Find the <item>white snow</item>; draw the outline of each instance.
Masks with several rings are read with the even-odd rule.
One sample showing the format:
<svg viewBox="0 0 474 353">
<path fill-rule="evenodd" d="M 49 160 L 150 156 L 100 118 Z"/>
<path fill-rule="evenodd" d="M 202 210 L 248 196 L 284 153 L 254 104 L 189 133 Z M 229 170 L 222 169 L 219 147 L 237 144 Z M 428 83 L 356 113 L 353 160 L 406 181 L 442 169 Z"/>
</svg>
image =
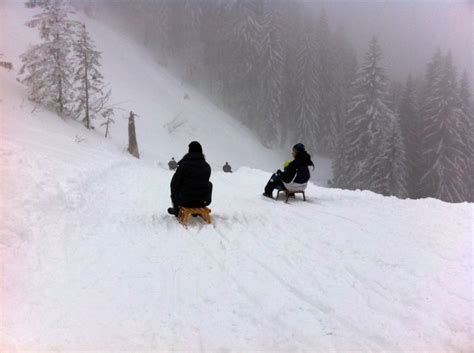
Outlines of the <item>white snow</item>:
<svg viewBox="0 0 474 353">
<path fill-rule="evenodd" d="M 88 132 L 75 122 L 63 121 L 49 112 L 37 110 L 26 100 L 26 89 L 15 81 L 15 72 L 0 71 L 0 349 L 1 353 L 42 351 L 227 352 L 279 351 L 362 352 L 473 352 L 473 204 L 447 204 L 437 200 L 406 201 L 369 193 L 327 189 L 311 184 L 307 191 L 308 201 L 290 200 L 289 204 L 263 199 L 260 195 L 272 169 L 278 168 L 285 156 L 262 148 L 251 133 L 147 59 L 147 54 L 106 27 L 88 20 L 89 30 L 104 54 L 105 76 L 112 84 L 114 98 L 138 113 L 138 139 L 144 158 L 138 161 L 125 153 L 126 120 L 119 119 L 112 131 L 113 139 L 106 140 L 97 132 Z M 171 155 L 180 158 L 192 139 L 202 140 L 207 157 L 213 167 L 212 226 L 192 219 L 187 230 L 168 215 L 170 171 L 163 167 Z M 0 51 L 18 67 L 18 56 L 35 38 L 34 32 L 22 25 L 32 13 L 19 1 L 0 2 L 1 33 Z M 227 158 L 238 170 L 232 174 L 223 174 L 219 168 Z M 192 96 L 190 101 L 180 99 L 185 92 Z M 76 135 L 85 139 L 75 143 Z"/>
</svg>

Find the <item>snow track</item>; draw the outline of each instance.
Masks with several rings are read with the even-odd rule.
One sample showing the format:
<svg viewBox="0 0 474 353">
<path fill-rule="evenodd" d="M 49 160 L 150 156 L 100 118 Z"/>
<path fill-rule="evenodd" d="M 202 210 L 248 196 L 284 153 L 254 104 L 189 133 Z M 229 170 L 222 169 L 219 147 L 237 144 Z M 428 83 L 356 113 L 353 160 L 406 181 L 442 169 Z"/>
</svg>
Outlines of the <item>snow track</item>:
<svg viewBox="0 0 474 353">
<path fill-rule="evenodd" d="M 169 200 L 168 184 L 172 173 L 125 157 L 68 184 L 52 170 L 38 171 L 32 160 L 24 156 L 19 183 L 32 184 L 29 200 L 14 199 L 11 206 L 18 202 L 35 214 L 34 225 L 22 218 L 23 236 L 14 233 L 2 251 L 8 260 L 2 265 L 7 278 L 3 325 L 4 331 L 18 343 L 17 349 L 101 350 L 114 351 L 120 349 L 169 351 L 301 351 L 316 348 L 326 351 L 383 350 L 468 351 L 470 335 L 469 313 L 472 305 L 469 289 L 470 254 L 468 250 L 470 205 L 446 205 L 434 200 L 413 202 L 381 197 L 367 192 L 354 193 L 310 187 L 307 202 L 291 200 L 289 204 L 264 199 L 258 196 L 269 174 L 244 168 L 232 174 L 216 173 L 212 177 L 215 187 L 211 227 L 193 218 L 187 230 L 165 213 Z M 68 169 L 50 158 L 58 170 Z"/>
</svg>

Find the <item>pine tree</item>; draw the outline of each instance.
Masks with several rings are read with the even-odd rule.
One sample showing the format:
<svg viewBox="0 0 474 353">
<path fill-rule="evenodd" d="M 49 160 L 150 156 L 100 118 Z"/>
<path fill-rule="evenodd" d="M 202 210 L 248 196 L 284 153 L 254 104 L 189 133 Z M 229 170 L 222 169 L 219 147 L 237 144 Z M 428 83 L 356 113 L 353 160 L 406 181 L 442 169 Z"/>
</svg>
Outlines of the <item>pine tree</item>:
<svg viewBox="0 0 474 353">
<path fill-rule="evenodd" d="M 469 191 L 468 201 L 474 202 L 474 112 L 471 105 L 471 94 L 469 84 L 468 74 L 464 70 L 459 87 L 459 94 L 461 101 L 461 108 L 464 114 L 465 120 L 463 123 L 465 134 L 464 133 L 465 140 L 464 144 L 467 146 L 468 168 L 467 173 L 465 173 L 466 181 Z"/>
<path fill-rule="evenodd" d="M 318 88 L 319 106 L 318 125 L 320 126 L 319 133 L 315 138 L 318 147 L 318 151 L 323 153 L 334 152 L 337 132 L 337 126 L 335 113 L 333 110 L 333 100 L 335 99 L 334 84 L 334 57 L 333 48 L 331 44 L 331 34 L 327 18 L 326 12 L 322 9 L 316 27 L 317 51 L 317 66 Z"/>
<path fill-rule="evenodd" d="M 305 13 L 300 16 L 302 16 L 298 47 L 297 51 L 295 79 L 297 84 L 295 88 L 296 93 L 295 98 L 295 113 L 296 123 L 294 127 L 296 131 L 296 137 L 298 141 L 305 143 L 309 150 L 313 151 L 317 151 L 316 137 L 321 135 L 320 118 L 320 99 L 319 94 L 320 90 L 318 80 L 317 39 L 312 17 Z"/>
<path fill-rule="evenodd" d="M 46 1 L 46 0 L 29 0 L 25 2 L 25 6 L 28 8 L 34 8 L 38 6 L 42 6 Z"/>
<path fill-rule="evenodd" d="M 172 52 L 171 33 L 172 26 L 171 25 L 171 20 L 170 16 L 171 10 L 169 3 L 169 1 L 163 1 L 163 0 L 155 4 L 153 11 L 149 11 L 154 15 L 153 26 L 148 32 L 152 37 L 156 39 L 158 46 L 158 59 L 160 64 L 167 66 L 169 58 Z"/>
<path fill-rule="evenodd" d="M 344 140 L 340 142 L 342 147 L 338 152 L 337 158 L 343 158 L 335 163 L 339 165 L 334 178 L 334 186 L 341 187 L 367 189 L 386 195 L 406 196 L 406 187 L 405 154 L 401 138 L 399 123 L 395 115 L 388 106 L 386 95 L 386 78 L 383 70 L 379 65 L 382 55 L 377 41 L 374 37 L 370 42 L 365 61 L 359 71 L 352 87 L 352 98 L 349 105 L 347 119 L 344 133 Z"/>
<path fill-rule="evenodd" d="M 171 31 L 171 41 L 170 43 L 174 49 L 173 54 L 174 60 L 179 66 L 182 73 L 181 78 L 185 81 L 197 86 L 200 82 L 199 75 L 202 66 L 203 48 L 201 40 L 201 35 L 203 18 L 204 2 L 202 1 L 189 0 L 171 1 L 168 0 L 164 9 L 168 11 L 168 16 L 172 15 L 168 20 Z"/>
<path fill-rule="evenodd" d="M 251 127 L 255 127 L 255 120 L 258 108 L 256 99 L 258 86 L 258 72 L 259 56 L 262 32 L 262 0 L 237 0 L 231 11 L 231 20 L 229 33 L 227 41 L 227 47 L 231 56 L 227 68 L 227 77 L 232 95 L 230 102 L 231 108 L 240 113 L 243 117 L 245 123 Z"/>
<path fill-rule="evenodd" d="M 337 137 L 335 155 L 332 164 L 333 178 L 327 184 L 332 187 L 343 188 L 350 188 L 350 182 L 349 171 L 350 165 L 346 153 L 347 148 L 347 144 L 345 138 L 345 127 L 344 124 Z"/>
<path fill-rule="evenodd" d="M 444 59 L 438 50 L 429 66 L 426 75 L 427 79 L 422 112 L 423 126 L 421 146 L 423 165 L 423 174 L 420 181 L 420 189 L 422 197 L 435 197 L 448 202 L 459 202 L 468 199 L 468 187 L 465 176 L 468 169 L 469 153 L 465 135 L 465 123 L 466 119 L 457 87 L 455 70 L 452 64 L 451 56 L 448 54 Z"/>
<path fill-rule="evenodd" d="M 262 4 L 262 0 L 238 0 L 234 7 L 233 12 L 237 17 L 232 24 L 231 42 L 236 45 L 236 53 L 242 61 L 240 67 L 240 76 L 243 77 L 247 76 L 252 70 L 258 61 L 258 56 L 260 45 L 260 41 L 262 30 L 261 16 Z"/>
<path fill-rule="evenodd" d="M 296 2 L 288 0 L 282 3 L 285 27 L 284 38 L 284 52 L 285 61 L 284 65 L 285 69 L 284 72 L 283 91 L 282 112 L 280 121 L 282 126 L 281 143 L 281 147 L 287 146 L 289 142 L 293 142 L 295 138 L 295 116 L 297 97 L 297 88 L 301 82 L 296 81 L 297 63 L 297 52 L 299 48 L 300 31 L 301 23 L 300 22 L 303 4 L 300 2 Z"/>
<path fill-rule="evenodd" d="M 407 155 L 407 164 L 408 172 L 407 185 L 409 196 L 415 199 L 418 182 L 420 159 L 420 152 L 419 139 L 421 126 L 418 111 L 416 95 L 417 95 L 415 83 L 411 75 L 410 75 L 403 90 L 399 110 L 400 122 L 403 139 Z"/>
<path fill-rule="evenodd" d="M 346 37 L 345 32 L 343 27 L 339 27 L 334 34 L 332 41 L 333 45 L 332 53 L 333 51 L 333 95 L 331 111 L 332 113 L 331 129 L 333 137 L 328 142 L 328 150 L 332 153 L 340 154 L 340 144 L 339 142 L 343 140 L 344 134 L 343 130 L 350 97 L 350 91 L 351 83 L 354 81 L 357 70 L 357 60 L 355 51 L 351 46 Z"/>
<path fill-rule="evenodd" d="M 387 94 L 389 106 L 392 111 L 397 112 L 398 112 L 401 105 L 401 103 L 403 96 L 404 88 L 404 84 L 400 82 L 395 80 L 391 80 L 388 86 Z"/>
<path fill-rule="evenodd" d="M 82 25 L 79 32 L 78 37 L 74 44 L 75 57 L 77 61 L 75 75 L 75 81 L 78 85 L 78 89 L 79 93 L 77 98 L 78 102 L 75 112 L 76 117 L 83 116 L 82 121 L 88 130 L 90 127 L 90 120 L 96 117 L 105 107 L 111 92 L 104 92 L 105 85 L 103 80 L 103 76 L 99 70 L 100 66 L 101 53 L 95 49 L 94 42 L 90 37 L 85 25 Z"/>
<path fill-rule="evenodd" d="M 228 101 L 228 97 L 226 97 L 224 87 L 228 87 L 226 78 L 228 73 L 227 64 L 230 60 L 230 54 L 227 48 L 227 39 L 222 30 L 228 22 L 229 9 L 230 5 L 224 0 L 208 0 L 204 9 L 205 14 L 201 26 L 201 31 L 203 46 L 203 69 L 207 78 L 208 88 L 211 95 L 223 101 Z"/>
<path fill-rule="evenodd" d="M 369 152 L 368 157 L 364 169 L 368 183 L 368 189 L 386 196 L 392 195 L 401 198 L 405 198 L 408 196 L 407 187 L 407 180 L 408 176 L 405 149 L 398 120 L 396 116 L 393 114 L 387 116 L 386 124 L 374 141 L 372 148 Z"/>
<path fill-rule="evenodd" d="M 21 79 L 20 81 L 29 87 L 29 99 L 36 103 L 41 104 L 53 109 L 62 117 L 69 114 L 69 110 L 74 94 L 71 79 L 73 72 L 73 63 L 71 57 L 71 52 L 75 22 L 68 18 L 70 11 L 62 0 L 50 0 L 43 5 L 43 11 L 28 22 L 27 26 L 38 29 L 43 42 L 31 48 L 21 56 L 23 65 L 19 72 Z"/>
<path fill-rule="evenodd" d="M 190 23 L 189 12 L 190 7 L 186 5 L 187 0 L 164 0 L 168 17 L 169 33 L 168 38 L 172 57 L 181 65 L 181 68 L 185 67 L 188 63 L 185 59 L 190 55 L 188 53 L 189 49 L 190 41 L 190 35 L 193 36 L 198 34 L 192 32 L 192 23 Z"/>
<path fill-rule="evenodd" d="M 136 0 L 132 2 L 131 1 L 129 6 L 134 5 L 139 6 L 136 17 L 140 19 L 140 28 L 139 39 L 147 48 L 155 50 L 159 64 L 167 67 L 169 54 L 170 55 L 171 50 L 170 39 L 170 30 L 171 32 L 169 9 L 170 11 L 169 1 L 165 0 L 149 0 L 137 2 Z"/>
<path fill-rule="evenodd" d="M 339 27 L 334 33 L 333 44 L 334 82 L 333 86 L 334 92 L 333 106 L 331 110 L 333 114 L 332 128 L 335 132 L 335 137 L 333 142 L 334 146 L 328 145 L 334 156 L 333 163 L 333 179 L 329 182 L 330 186 L 337 186 L 341 188 L 345 188 L 349 187 L 348 172 L 349 164 L 346 157 L 345 132 L 346 119 L 351 90 L 351 83 L 354 81 L 357 70 L 357 60 L 355 52 L 348 41 L 343 27 Z"/>
<path fill-rule="evenodd" d="M 204 6 L 202 1 L 190 0 L 185 0 L 184 6 L 185 16 L 186 21 L 185 22 L 189 30 L 190 34 L 194 37 L 199 38 L 201 34 L 202 25 L 203 17 L 203 6 Z"/>
<path fill-rule="evenodd" d="M 110 125 L 116 122 L 115 121 L 113 118 L 114 114 L 114 110 L 111 108 L 104 108 L 106 109 L 102 110 L 101 114 L 105 120 L 106 121 L 102 123 L 101 126 L 105 126 L 106 129 L 105 134 L 105 138 L 107 138 L 109 136 L 110 132 Z"/>
<path fill-rule="evenodd" d="M 263 27 L 263 35 L 261 47 L 259 73 L 261 86 L 260 91 L 261 97 L 259 100 L 260 105 L 259 110 L 257 126 L 257 130 L 265 146 L 271 146 L 278 142 L 278 130 L 282 106 L 284 63 L 284 49 L 282 41 L 283 29 L 282 16 L 281 9 L 274 5 L 265 7 Z"/>
</svg>

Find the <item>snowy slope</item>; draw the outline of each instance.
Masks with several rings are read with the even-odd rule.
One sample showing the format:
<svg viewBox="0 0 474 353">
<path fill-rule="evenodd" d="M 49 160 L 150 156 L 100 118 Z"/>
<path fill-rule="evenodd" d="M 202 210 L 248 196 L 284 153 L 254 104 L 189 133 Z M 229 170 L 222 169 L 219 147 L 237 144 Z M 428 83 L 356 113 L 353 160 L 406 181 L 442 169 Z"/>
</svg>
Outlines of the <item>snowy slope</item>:
<svg viewBox="0 0 474 353">
<path fill-rule="evenodd" d="M 210 103 L 192 88 L 184 85 L 156 63 L 147 51 L 140 46 L 114 32 L 109 28 L 78 13 L 75 17 L 86 23 L 99 50 L 103 52 L 103 73 L 112 90 L 112 104 L 117 105 L 116 123 L 112 128 L 112 139 L 124 147 L 127 143 L 127 119 L 130 109 L 140 115 L 136 122 L 139 146 L 142 156 L 146 161 L 166 165 L 172 156 L 179 159 L 187 150 L 187 144 L 194 139 L 201 141 L 207 157 L 213 166 L 220 169 L 227 159 L 235 167 L 249 165 L 271 170 L 280 165 L 285 156 L 264 148 L 257 140 L 250 131 Z M 24 24 L 37 10 L 25 9 L 21 1 L 2 1 L 2 36 L 1 51 L 8 55 L 8 59 L 18 62 L 18 57 L 28 45 L 38 42 L 36 30 L 26 28 Z M 100 120 L 94 123 L 99 130 Z M 80 131 L 82 138 L 87 135 L 84 131 Z M 184 99 L 186 93 L 191 99 Z"/>
<path fill-rule="evenodd" d="M 108 141 L 72 122 L 64 122 L 48 112 L 32 112 L 24 88 L 15 81 L 15 72 L 0 71 L 0 270 L 0 352 L 49 351 L 155 351 L 246 352 L 257 351 L 315 351 L 472 352 L 473 291 L 473 204 L 446 204 L 437 200 L 405 201 L 364 192 L 332 190 L 310 185 L 307 201 L 274 202 L 259 196 L 270 173 L 244 166 L 232 175 L 214 171 L 213 225 L 207 226 L 194 219 L 186 230 L 164 212 L 169 203 L 170 172 L 156 166 L 156 161 L 166 160 L 173 151 L 182 154 L 195 129 L 206 141 L 208 160 L 217 161 L 227 153 L 237 160 L 239 147 L 249 150 L 240 163 L 254 168 L 262 159 L 281 163 L 273 153 L 261 149 L 248 132 L 226 117 L 203 114 L 199 118 L 219 126 L 214 136 L 198 128 L 192 112 L 216 111 L 202 99 L 195 103 L 193 91 L 186 122 L 191 130 L 178 130 L 175 141 L 163 125 L 172 115 L 174 102 L 180 108 L 180 92 L 166 72 L 147 73 L 149 62 L 143 62 L 136 77 L 159 79 L 160 97 L 167 96 L 155 120 L 144 118 L 156 110 L 150 106 L 140 112 L 143 130 L 139 134 L 145 159 L 138 161 L 123 153 L 123 140 L 116 125 L 113 139 Z M 14 61 L 32 33 L 21 25 L 30 14 L 19 2 L 0 3 L 1 32 L 0 51 Z M 132 44 L 118 42 L 109 44 L 110 79 L 121 99 L 141 100 L 140 95 L 128 97 L 126 67 L 128 60 L 141 60 L 139 56 L 113 60 L 114 48 Z M 115 38 L 112 33 L 96 24 L 95 38 Z M 225 154 L 219 140 L 231 145 Z M 152 85 L 141 92 L 152 97 Z M 86 139 L 75 143 L 77 133 Z"/>
<path fill-rule="evenodd" d="M 195 89 L 182 83 L 182 81 L 172 76 L 154 60 L 153 55 L 141 46 L 113 30 L 106 25 L 78 13 L 79 17 L 93 34 L 97 45 L 103 53 L 103 62 L 104 72 L 113 89 L 113 99 L 120 107 L 135 110 L 141 117 L 138 121 L 138 135 L 142 157 L 147 160 L 152 160 L 161 165 L 166 164 L 170 157 L 180 158 L 187 150 L 187 144 L 193 140 L 202 141 L 207 159 L 213 168 L 221 170 L 225 161 L 229 161 L 234 169 L 244 166 L 255 167 L 272 172 L 282 166 L 282 160 L 291 159 L 290 145 L 285 151 L 267 149 L 258 142 L 256 136 L 245 127 L 212 104 Z M 314 160 L 317 170 L 311 179 L 319 185 L 325 185 L 332 176 L 330 159 L 314 155 Z M 126 119 L 122 119 L 121 124 L 113 129 L 119 133 L 115 138 L 126 141 Z M 128 110 L 118 114 L 124 116 L 128 114 Z M 190 99 L 185 99 L 186 94 Z"/>
</svg>

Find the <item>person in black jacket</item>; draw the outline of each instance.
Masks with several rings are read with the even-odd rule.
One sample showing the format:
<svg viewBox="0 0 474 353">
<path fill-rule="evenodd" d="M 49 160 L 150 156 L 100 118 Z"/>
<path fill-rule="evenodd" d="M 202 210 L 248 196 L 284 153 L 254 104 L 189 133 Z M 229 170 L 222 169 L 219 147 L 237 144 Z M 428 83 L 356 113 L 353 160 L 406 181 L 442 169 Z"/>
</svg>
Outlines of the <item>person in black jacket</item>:
<svg viewBox="0 0 474 353">
<path fill-rule="evenodd" d="M 230 165 L 229 166 L 228 162 L 225 162 L 225 165 L 223 167 L 223 171 L 226 173 L 232 173 L 232 169 Z"/>
<path fill-rule="evenodd" d="M 171 198 L 173 206 L 168 209 L 168 213 L 172 215 L 178 216 L 180 207 L 205 207 L 211 203 L 212 195 L 212 183 L 209 181 L 211 173 L 211 169 L 203 154 L 202 147 L 199 142 L 194 141 L 189 144 L 189 151 L 178 163 L 178 167 L 172 178 L 170 186 L 171 188 Z"/>
<path fill-rule="evenodd" d="M 307 152 L 304 145 L 301 142 L 292 147 L 292 151 L 293 159 L 283 171 L 279 170 L 274 174 L 272 176 L 265 187 L 264 194 L 262 195 L 273 199 L 273 191 L 274 189 L 295 191 L 304 190 L 310 178 L 309 166 L 314 166 L 310 156 Z"/>
<path fill-rule="evenodd" d="M 174 157 L 169 161 L 168 165 L 170 170 L 176 170 L 178 165 L 177 164 L 177 163 L 174 158 Z"/>
</svg>

